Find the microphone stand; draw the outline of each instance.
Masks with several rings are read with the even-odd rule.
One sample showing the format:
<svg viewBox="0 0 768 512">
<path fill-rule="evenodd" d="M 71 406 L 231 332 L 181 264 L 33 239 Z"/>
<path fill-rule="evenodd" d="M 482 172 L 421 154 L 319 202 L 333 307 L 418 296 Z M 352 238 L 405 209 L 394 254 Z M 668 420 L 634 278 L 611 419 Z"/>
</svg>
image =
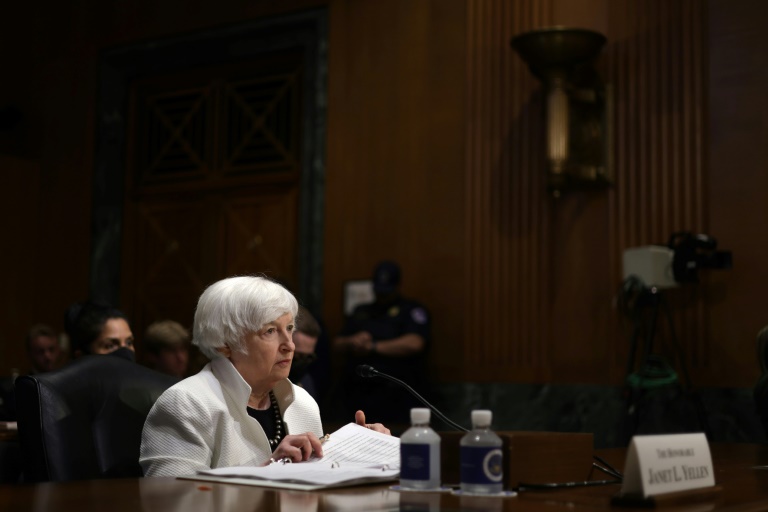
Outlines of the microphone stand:
<svg viewBox="0 0 768 512">
<path fill-rule="evenodd" d="M 441 420 L 453 428 L 460 431 L 467 432 L 469 430 L 461 426 L 451 420 L 444 415 L 436 408 L 407 384 L 401 380 L 387 374 L 380 372 L 368 365 L 359 365 L 356 370 L 358 375 L 365 378 L 380 377 L 393 382 L 401 386 L 411 393 L 416 398 L 431 410 Z"/>
</svg>

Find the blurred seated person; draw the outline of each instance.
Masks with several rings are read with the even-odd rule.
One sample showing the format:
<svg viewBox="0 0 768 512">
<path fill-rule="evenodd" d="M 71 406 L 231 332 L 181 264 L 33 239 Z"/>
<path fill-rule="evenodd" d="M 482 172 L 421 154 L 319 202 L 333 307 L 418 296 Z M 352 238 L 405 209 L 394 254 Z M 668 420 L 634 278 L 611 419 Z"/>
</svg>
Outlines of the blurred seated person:
<svg viewBox="0 0 768 512">
<path fill-rule="evenodd" d="M 181 378 L 185 377 L 187 373 L 189 360 L 189 346 L 191 337 L 189 331 L 179 323 L 172 320 L 155 321 L 146 328 L 142 342 L 149 365 L 154 369 L 160 372 Z"/>
<path fill-rule="evenodd" d="M 29 361 L 31 365 L 30 374 L 49 372 L 58 368 L 62 363 L 62 352 L 58 337 L 55 331 L 50 327 L 44 324 L 35 324 L 28 332 L 26 338 L 26 348 Z"/>
<path fill-rule="evenodd" d="M 308 372 L 309 367 L 316 361 L 317 357 L 315 350 L 321 331 L 320 325 L 312 314 L 304 306 L 299 306 L 297 318 L 295 324 L 295 328 L 292 335 L 295 348 L 294 355 L 289 376 L 289 380 L 307 390 L 314 399 L 318 400 L 317 391 L 312 376 Z"/>
<path fill-rule="evenodd" d="M 322 446 L 318 438 L 323 435 L 319 406 L 308 392 L 288 380 L 295 349 L 293 334 L 298 305 L 293 295 L 280 285 L 264 277 L 239 276 L 221 280 L 208 287 L 199 298 L 194 318 L 192 343 L 212 360 L 199 373 L 181 381 L 164 392 L 153 406 L 144 425 L 140 454 L 140 463 L 146 476 L 170 476 L 191 475 L 200 470 L 232 466 L 255 466 L 267 464 L 272 459 L 288 458 L 294 462 L 306 461 L 312 454 L 322 457 Z M 364 411 L 357 411 L 354 418 L 357 423 L 380 432 L 390 433 L 381 423 L 367 424 Z"/>
<path fill-rule="evenodd" d="M 346 396 L 342 398 L 348 408 L 353 404 L 358 404 L 382 421 L 408 424 L 410 408 L 423 406 L 407 392 L 389 381 L 359 377 L 355 372 L 358 365 L 364 364 L 372 366 L 377 370 L 402 380 L 422 394 L 427 390 L 428 384 L 426 355 L 430 339 L 430 319 L 427 309 L 419 302 L 402 297 L 399 291 L 401 276 L 399 264 L 391 261 L 382 261 L 375 268 L 373 276 L 374 302 L 357 306 L 347 319 L 342 331 L 334 341 L 334 348 L 347 354 L 347 359 L 341 387 Z"/>
<path fill-rule="evenodd" d="M 134 337 L 126 316 L 119 310 L 104 303 L 93 301 L 73 303 L 67 310 L 65 316 L 65 330 L 70 339 L 72 354 L 74 358 L 88 354 L 106 354 L 119 351 L 121 356 L 134 360 Z"/>
</svg>

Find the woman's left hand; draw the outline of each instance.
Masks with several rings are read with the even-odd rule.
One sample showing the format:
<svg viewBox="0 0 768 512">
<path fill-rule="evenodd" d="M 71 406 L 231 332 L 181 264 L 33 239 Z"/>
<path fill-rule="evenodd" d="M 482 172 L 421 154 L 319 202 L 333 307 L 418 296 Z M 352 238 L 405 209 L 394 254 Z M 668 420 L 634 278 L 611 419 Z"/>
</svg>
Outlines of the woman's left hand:
<svg viewBox="0 0 768 512">
<path fill-rule="evenodd" d="M 313 432 L 308 432 L 304 434 L 294 435 L 287 435 L 280 443 L 273 453 L 272 458 L 276 460 L 287 458 L 294 462 L 299 462 L 308 460 L 313 454 L 318 457 L 322 457 L 323 454 L 321 442 Z"/>
<path fill-rule="evenodd" d="M 378 432 L 383 433 L 387 435 L 391 435 L 390 430 L 380 423 L 366 423 L 365 413 L 361 410 L 358 410 L 355 414 L 355 422 L 359 425 Z"/>
</svg>

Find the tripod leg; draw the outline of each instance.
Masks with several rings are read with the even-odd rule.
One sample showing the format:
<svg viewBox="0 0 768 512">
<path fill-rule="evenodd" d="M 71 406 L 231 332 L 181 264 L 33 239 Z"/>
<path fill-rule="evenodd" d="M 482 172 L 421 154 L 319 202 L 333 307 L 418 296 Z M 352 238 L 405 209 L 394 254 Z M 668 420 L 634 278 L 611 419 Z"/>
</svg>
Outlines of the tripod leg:
<svg viewBox="0 0 768 512">
<path fill-rule="evenodd" d="M 711 438 L 711 429 L 700 393 L 694 389 L 690 377 L 682 349 L 678 341 L 676 336 L 671 312 L 667 303 L 664 301 L 664 311 L 667 321 L 674 352 L 675 352 L 678 365 L 683 376 L 685 386 L 684 390 L 686 395 L 690 396 L 693 402 L 700 427 L 704 431 L 708 438 Z"/>
</svg>

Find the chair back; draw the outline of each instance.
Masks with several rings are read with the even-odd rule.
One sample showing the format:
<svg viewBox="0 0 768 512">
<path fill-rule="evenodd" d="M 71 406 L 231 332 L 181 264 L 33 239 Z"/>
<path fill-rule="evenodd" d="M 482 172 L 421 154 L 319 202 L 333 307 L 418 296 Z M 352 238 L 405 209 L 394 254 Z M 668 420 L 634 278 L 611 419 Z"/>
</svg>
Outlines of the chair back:
<svg viewBox="0 0 768 512">
<path fill-rule="evenodd" d="M 155 371 L 120 357 L 89 355 L 78 359 L 60 370 L 36 375 L 18 377 L 15 386 L 19 439 L 23 456 L 24 480 L 32 482 L 56 481 L 143 476 L 138 463 L 142 429 L 147 415 L 157 398 L 179 379 Z"/>
</svg>

